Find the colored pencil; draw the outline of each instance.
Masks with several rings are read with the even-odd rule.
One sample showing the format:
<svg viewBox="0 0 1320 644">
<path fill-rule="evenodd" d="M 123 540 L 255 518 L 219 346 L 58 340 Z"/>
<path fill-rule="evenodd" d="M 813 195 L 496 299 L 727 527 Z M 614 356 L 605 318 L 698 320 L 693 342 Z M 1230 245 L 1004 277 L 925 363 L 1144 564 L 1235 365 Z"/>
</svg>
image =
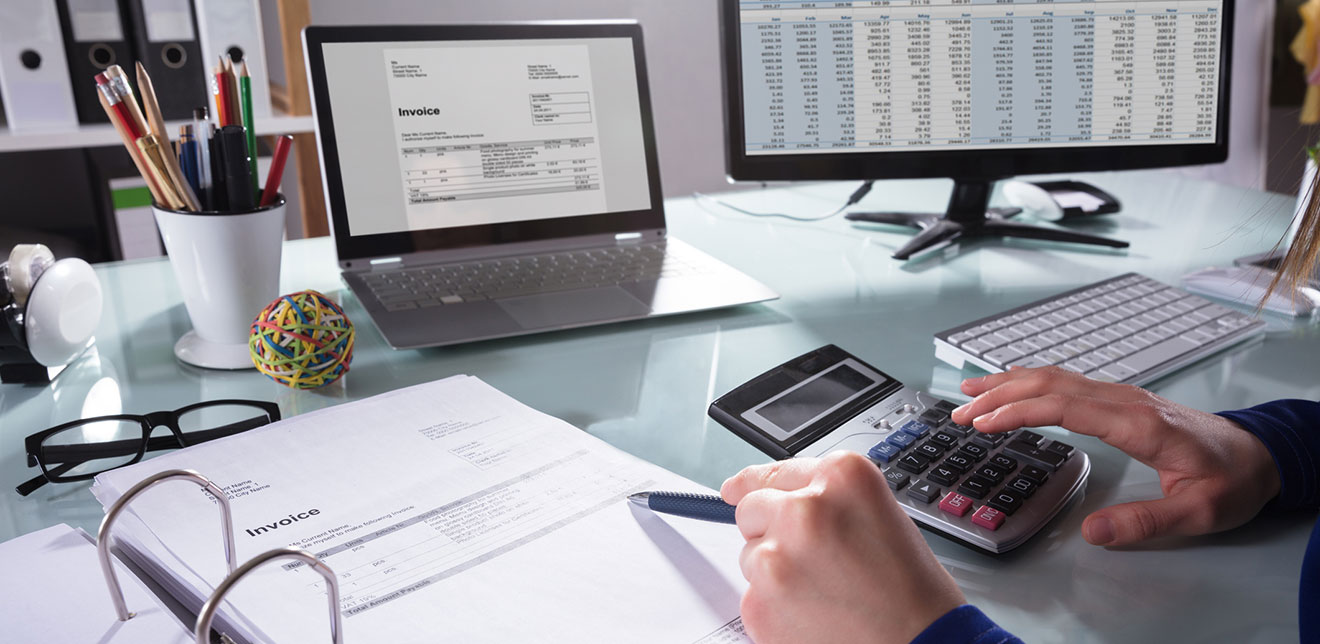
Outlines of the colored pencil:
<svg viewBox="0 0 1320 644">
<path fill-rule="evenodd" d="M 252 81 L 245 61 L 241 61 L 239 69 L 239 91 L 242 116 L 242 124 L 246 131 L 247 147 L 252 169 L 251 178 L 252 191 L 255 199 L 261 196 L 258 184 L 257 167 L 258 151 L 254 123 L 252 91 Z"/>
</svg>

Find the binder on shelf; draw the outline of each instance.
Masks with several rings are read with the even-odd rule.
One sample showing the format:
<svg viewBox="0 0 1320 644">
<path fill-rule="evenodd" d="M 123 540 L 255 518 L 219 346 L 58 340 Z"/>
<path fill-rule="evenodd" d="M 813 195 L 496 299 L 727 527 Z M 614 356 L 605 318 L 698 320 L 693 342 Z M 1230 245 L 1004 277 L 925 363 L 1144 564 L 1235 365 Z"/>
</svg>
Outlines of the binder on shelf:
<svg viewBox="0 0 1320 644">
<path fill-rule="evenodd" d="M 14 131 L 32 131 L 77 130 L 78 121 L 55 0 L 37 0 L 29 2 L 0 2 L 0 92 L 5 108 L 9 128 Z"/>
<path fill-rule="evenodd" d="M 269 118 L 272 113 L 269 86 L 269 79 L 259 3 L 255 0 L 194 0 L 203 57 L 209 64 L 226 55 L 230 56 L 236 65 L 241 61 L 246 61 L 250 73 L 253 77 L 252 99 L 254 116 L 259 119 Z"/>
<path fill-rule="evenodd" d="M 165 120 L 190 119 L 194 108 L 208 104 L 206 72 L 207 66 L 202 56 L 190 0 L 122 0 L 122 6 L 129 22 L 135 56 L 145 66 L 159 93 L 157 97 Z"/>
<path fill-rule="evenodd" d="M 92 79 L 112 65 L 128 66 L 134 57 L 117 0 L 57 0 L 61 25 L 78 120 L 83 123 L 107 123 L 108 118 L 98 101 L 98 90 Z"/>
</svg>

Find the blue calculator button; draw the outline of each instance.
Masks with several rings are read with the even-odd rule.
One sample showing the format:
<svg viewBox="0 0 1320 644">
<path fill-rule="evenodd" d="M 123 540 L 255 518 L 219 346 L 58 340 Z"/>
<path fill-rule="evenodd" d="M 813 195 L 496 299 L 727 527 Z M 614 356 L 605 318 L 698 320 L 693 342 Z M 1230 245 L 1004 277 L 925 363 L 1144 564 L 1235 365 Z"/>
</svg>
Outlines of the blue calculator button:
<svg viewBox="0 0 1320 644">
<path fill-rule="evenodd" d="M 887 443 L 900 449 L 904 449 L 912 445 L 917 439 L 911 435 L 901 432 L 895 432 L 885 439 Z"/>
<path fill-rule="evenodd" d="M 901 453 L 901 448 L 885 442 L 874 445 L 869 451 L 868 455 L 871 459 L 887 463 L 897 456 Z"/>
<path fill-rule="evenodd" d="M 901 431 L 918 438 L 923 437 L 929 433 L 932 427 L 924 423 L 916 421 L 910 421 L 901 427 Z"/>
</svg>

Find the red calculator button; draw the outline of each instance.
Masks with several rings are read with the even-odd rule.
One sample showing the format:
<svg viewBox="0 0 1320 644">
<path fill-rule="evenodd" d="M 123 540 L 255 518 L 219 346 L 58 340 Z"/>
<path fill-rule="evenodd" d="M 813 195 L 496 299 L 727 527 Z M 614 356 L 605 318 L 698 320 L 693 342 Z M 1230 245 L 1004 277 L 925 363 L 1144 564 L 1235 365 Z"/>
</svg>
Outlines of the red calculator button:
<svg viewBox="0 0 1320 644">
<path fill-rule="evenodd" d="M 972 522 L 977 525 L 992 531 L 996 530 L 1003 524 L 1005 517 L 1004 513 L 988 506 L 983 506 L 973 514 Z"/>
<path fill-rule="evenodd" d="M 939 506 L 941 510 L 959 517 L 965 516 L 972 507 L 974 501 L 955 492 L 951 492 L 942 500 Z"/>
</svg>

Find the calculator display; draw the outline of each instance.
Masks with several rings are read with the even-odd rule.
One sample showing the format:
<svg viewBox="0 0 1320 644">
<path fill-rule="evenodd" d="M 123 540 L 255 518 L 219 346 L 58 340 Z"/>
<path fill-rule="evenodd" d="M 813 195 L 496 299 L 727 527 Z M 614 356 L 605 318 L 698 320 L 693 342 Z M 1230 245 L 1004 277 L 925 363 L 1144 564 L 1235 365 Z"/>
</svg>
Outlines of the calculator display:
<svg viewBox="0 0 1320 644">
<path fill-rule="evenodd" d="M 829 371 L 757 409 L 757 413 L 785 433 L 785 438 L 790 438 L 813 420 L 877 383 L 846 364 L 842 364 Z"/>
</svg>

